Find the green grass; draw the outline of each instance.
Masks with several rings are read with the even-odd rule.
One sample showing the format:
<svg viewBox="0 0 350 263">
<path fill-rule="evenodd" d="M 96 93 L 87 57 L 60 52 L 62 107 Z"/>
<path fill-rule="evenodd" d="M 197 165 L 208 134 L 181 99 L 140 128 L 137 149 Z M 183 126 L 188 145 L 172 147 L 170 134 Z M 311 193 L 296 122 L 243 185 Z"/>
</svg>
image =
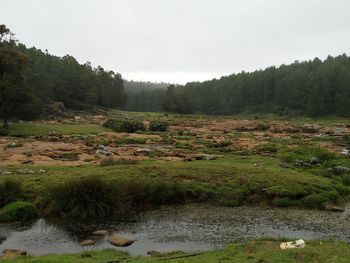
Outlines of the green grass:
<svg viewBox="0 0 350 263">
<path fill-rule="evenodd" d="M 13 136 L 18 137 L 47 135 L 51 133 L 55 133 L 63 135 L 74 134 L 95 134 L 110 130 L 106 128 L 99 125 L 88 124 L 82 125 L 74 125 L 52 124 L 54 125 L 46 124 L 12 124 L 8 129 L 2 128 L 0 130 L 0 134 L 8 136 Z"/>
<path fill-rule="evenodd" d="M 286 198 L 297 201 L 292 204 L 303 206 L 302 199 L 314 193 L 325 195 L 328 202 L 335 202 L 333 193 L 339 194 L 340 200 L 350 194 L 350 187 L 344 185 L 341 178 L 329 178 L 316 175 L 304 169 L 299 170 L 280 167 L 279 162 L 276 158 L 266 157 L 252 157 L 244 161 L 238 156 L 232 156 L 209 161 L 204 160 L 192 162 L 169 162 L 147 161 L 127 165 L 95 166 L 89 165 L 77 167 L 44 167 L 30 166 L 38 173 L 24 175 L 14 174 L 0 177 L 0 182 L 10 177 L 14 180 L 21 182 L 27 197 L 32 199 L 44 195 L 49 187 L 56 186 L 69 180 L 82 177 L 95 176 L 100 177 L 110 183 L 115 184 L 122 182 L 147 180 L 165 182 L 176 182 L 185 187 L 187 195 L 197 200 L 216 202 L 223 199 L 237 199 L 238 203 L 259 203 L 264 202 L 270 204 L 276 198 Z M 44 177 L 37 171 L 41 168 L 47 171 Z M 18 169 L 17 166 L 10 169 Z"/>
<path fill-rule="evenodd" d="M 29 220 L 35 218 L 38 214 L 37 210 L 36 209 L 32 203 L 28 202 L 21 202 L 17 201 L 19 202 L 14 202 L 7 205 L 0 209 L 0 222 L 24 221 Z"/>
<path fill-rule="evenodd" d="M 184 262 L 192 263 L 215 262 L 250 263 L 264 262 L 283 263 L 296 263 L 300 262 L 309 263 L 348 263 L 350 259 L 350 245 L 344 242 L 326 241 L 307 241 L 304 249 L 296 249 L 282 250 L 278 247 L 281 241 L 275 240 L 257 240 L 255 241 L 236 243 L 232 244 L 221 250 L 211 251 L 192 256 L 170 259 L 172 255 L 164 255 L 164 257 L 133 257 L 129 256 L 125 253 L 114 250 L 93 251 L 85 252 L 85 254 L 91 254 L 91 258 L 82 258 L 80 254 L 51 255 L 36 257 L 25 256 L 16 260 L 6 262 L 29 263 L 75 263 L 106 262 L 113 260 L 120 262 L 142 262 L 146 263 L 163 262 Z"/>
</svg>

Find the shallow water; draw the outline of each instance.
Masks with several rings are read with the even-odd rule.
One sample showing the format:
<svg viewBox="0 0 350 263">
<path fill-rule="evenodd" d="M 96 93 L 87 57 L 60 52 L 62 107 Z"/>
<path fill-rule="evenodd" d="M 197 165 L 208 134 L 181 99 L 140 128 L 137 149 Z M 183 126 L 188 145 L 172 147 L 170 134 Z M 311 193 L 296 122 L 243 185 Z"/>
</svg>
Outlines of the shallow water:
<svg viewBox="0 0 350 263">
<path fill-rule="evenodd" d="M 180 206 L 170 206 L 155 210 L 142 213 L 128 222 L 121 222 L 117 220 L 63 221 L 56 221 L 41 219 L 29 224 L 14 224 L 0 225 L 0 251 L 6 248 L 26 250 L 35 255 L 39 255 L 51 253 L 72 253 L 87 250 L 109 248 L 113 247 L 104 238 L 93 236 L 92 232 L 103 228 L 114 234 L 136 239 L 135 243 L 129 247 L 120 249 L 128 252 L 133 255 L 146 255 L 148 250 L 167 251 L 181 250 L 187 252 L 220 248 L 231 242 L 251 239 L 259 237 L 287 237 L 293 239 L 334 239 L 350 241 L 350 219 L 349 212 L 340 213 L 320 211 L 292 209 L 276 209 L 252 207 L 245 207 L 229 208 L 198 204 Z M 95 246 L 81 247 L 78 242 L 86 239 L 92 239 L 96 241 Z"/>
</svg>

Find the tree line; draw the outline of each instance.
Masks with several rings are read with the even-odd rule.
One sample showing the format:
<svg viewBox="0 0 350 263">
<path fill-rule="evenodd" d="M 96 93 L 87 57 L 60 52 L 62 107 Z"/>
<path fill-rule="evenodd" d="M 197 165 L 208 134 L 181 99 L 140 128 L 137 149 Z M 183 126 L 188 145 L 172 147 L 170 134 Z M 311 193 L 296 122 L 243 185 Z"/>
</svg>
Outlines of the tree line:
<svg viewBox="0 0 350 263">
<path fill-rule="evenodd" d="M 191 82 L 184 85 L 170 85 L 166 83 L 159 83 L 124 81 L 119 73 L 106 70 L 100 66 L 93 68 L 89 62 L 81 64 L 73 57 L 68 55 L 61 57 L 55 56 L 34 47 L 28 48 L 22 44 L 17 42 L 10 30 L 4 25 L 0 25 L 0 115 L 6 125 L 9 118 L 30 119 L 39 117 L 52 102 L 62 102 L 67 108 L 79 110 L 98 107 L 119 108 L 132 111 L 165 111 L 185 114 L 194 113 L 225 115 L 243 113 L 258 113 L 295 114 L 317 116 L 332 114 L 342 116 L 350 116 L 350 58 L 345 54 L 335 57 L 330 56 L 323 61 L 317 58 L 302 62 L 296 61 L 289 65 L 275 66 L 252 72 L 243 72 L 203 82 Z"/>
<path fill-rule="evenodd" d="M 252 72 L 243 72 L 203 82 L 191 82 L 181 86 L 169 86 L 167 90 L 163 90 L 164 95 L 158 94 L 159 100 L 153 102 L 157 108 L 162 107 L 164 111 L 182 113 L 197 113 L 223 115 L 246 113 L 271 113 L 283 115 L 289 114 L 315 116 L 329 115 L 350 116 L 350 57 L 345 54 L 335 57 L 328 56 L 324 61 L 317 58 L 302 62 L 296 61 L 289 65 L 275 66 Z M 151 91 L 145 91 L 145 98 Z"/>
<path fill-rule="evenodd" d="M 27 48 L 24 44 L 18 43 L 8 28 L 4 25 L 0 25 L 0 115 L 4 120 L 5 126 L 9 118 L 31 119 L 39 116 L 51 102 L 62 102 L 67 108 L 80 110 L 85 109 L 91 109 L 94 107 L 101 107 L 120 108 L 126 103 L 126 93 L 124 88 L 122 76 L 118 73 L 106 70 L 100 66 L 93 68 L 89 62 L 81 64 L 73 57 L 68 55 L 61 57 L 55 56 L 36 48 Z"/>
</svg>

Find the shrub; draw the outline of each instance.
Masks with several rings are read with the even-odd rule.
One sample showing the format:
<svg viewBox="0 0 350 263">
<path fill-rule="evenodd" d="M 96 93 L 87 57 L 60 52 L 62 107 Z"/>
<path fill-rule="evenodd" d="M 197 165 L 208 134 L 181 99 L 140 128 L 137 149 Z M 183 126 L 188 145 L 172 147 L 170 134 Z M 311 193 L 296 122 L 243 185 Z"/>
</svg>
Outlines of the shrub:
<svg viewBox="0 0 350 263">
<path fill-rule="evenodd" d="M 167 131 L 168 127 L 168 122 L 159 120 L 155 121 L 151 121 L 149 125 L 149 127 L 150 131 L 154 131 L 163 132 Z"/>
<path fill-rule="evenodd" d="M 271 153 L 276 153 L 278 150 L 278 146 L 276 144 L 268 143 L 267 144 L 263 144 L 258 147 L 259 150 L 264 152 Z"/>
<path fill-rule="evenodd" d="M 6 180 L 0 184 L 0 207 L 1 207 L 11 202 L 19 200 L 23 197 L 23 191 L 21 183 L 10 180 Z"/>
<path fill-rule="evenodd" d="M 322 163 L 335 159 L 337 156 L 335 153 L 321 147 L 303 146 L 299 146 L 287 149 L 281 154 L 281 158 L 285 161 L 291 163 L 298 161 L 303 161 L 307 162 L 311 160 L 312 158 L 316 158 Z"/>
<path fill-rule="evenodd" d="M 303 202 L 306 207 L 315 208 L 324 208 L 324 204 L 328 202 L 329 202 L 329 198 L 324 194 L 319 194 L 313 193 L 303 198 Z"/>
<path fill-rule="evenodd" d="M 0 211 L 0 221 L 3 222 L 24 221 L 30 220 L 35 218 L 39 215 L 38 214 L 37 210 L 32 203 L 28 202 L 13 202 L 3 207 Z"/>
<path fill-rule="evenodd" d="M 84 218 L 101 216 L 100 217 L 113 215 L 117 211 L 122 208 L 122 203 L 119 196 L 119 190 L 115 185 L 109 184 L 96 177 L 87 177 L 71 181 L 66 182 L 52 189 L 50 197 L 54 205 L 53 212 L 62 212 L 66 216 L 71 217 Z"/>
<path fill-rule="evenodd" d="M 342 177 L 342 182 L 345 184 L 343 185 L 350 186 L 350 174 L 347 174 Z"/>
<path fill-rule="evenodd" d="M 273 206 L 280 207 L 287 207 L 291 205 L 291 200 L 288 198 L 277 198 L 272 201 Z"/>
<path fill-rule="evenodd" d="M 133 137 L 125 137 L 127 138 L 123 138 L 117 141 L 118 144 L 145 144 L 147 140 L 148 139 L 143 138 Z"/>
<path fill-rule="evenodd" d="M 146 129 L 143 123 L 139 121 L 131 119 L 126 119 L 122 120 L 118 119 L 108 119 L 103 125 L 103 126 L 110 128 L 115 131 L 133 133 L 137 131 L 145 131 Z"/>
</svg>

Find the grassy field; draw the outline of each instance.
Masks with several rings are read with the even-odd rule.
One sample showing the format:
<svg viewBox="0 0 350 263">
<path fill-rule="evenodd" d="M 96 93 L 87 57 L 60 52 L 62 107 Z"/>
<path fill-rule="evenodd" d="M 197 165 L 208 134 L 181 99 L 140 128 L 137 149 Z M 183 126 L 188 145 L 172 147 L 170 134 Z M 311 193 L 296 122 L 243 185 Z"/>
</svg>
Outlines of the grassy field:
<svg viewBox="0 0 350 263">
<path fill-rule="evenodd" d="M 103 132 L 109 130 L 101 125 L 87 124 L 81 124 L 83 125 L 73 124 L 68 125 L 60 124 L 14 124 L 10 126 L 10 128 L 5 129 L 0 127 L 0 135 L 19 137 L 47 135 L 51 133 L 55 133 L 63 135 L 76 134 L 94 134 Z"/>
<path fill-rule="evenodd" d="M 39 257 L 23 257 L 12 261 L 10 260 L 3 262 L 32 263 L 74 263 L 79 262 L 83 263 L 98 262 L 142 262 L 146 263 L 157 262 L 186 262 L 190 263 L 217 262 L 254 263 L 258 262 L 291 263 L 297 262 L 318 263 L 346 263 L 350 261 L 350 248 L 349 244 L 341 242 L 325 241 L 313 241 L 307 242 L 306 247 L 302 249 L 281 250 L 279 247 L 280 241 L 272 240 L 259 240 L 249 242 L 232 244 L 221 250 L 203 253 L 198 255 L 178 258 L 174 257 L 184 254 L 179 253 L 154 257 L 131 257 L 124 253 L 113 250 L 95 251 L 84 253 L 92 256 L 87 258 L 82 258 L 81 254 L 54 255 L 50 255 Z"/>
<path fill-rule="evenodd" d="M 177 182 L 184 188 L 189 197 L 199 201 L 219 202 L 220 204 L 232 206 L 240 205 L 244 203 L 279 205 L 284 199 L 286 203 L 279 206 L 300 206 L 319 207 L 318 199 L 313 204 L 309 197 L 315 195 L 331 203 L 342 197 L 346 198 L 350 191 L 350 187 L 344 185 L 339 179 L 316 175 L 303 169 L 282 168 L 276 158 L 255 156 L 248 159 L 242 159 L 238 156 L 232 156 L 210 161 L 205 160 L 193 162 L 171 162 L 145 161 L 128 164 L 120 162 L 110 166 L 98 166 L 88 165 L 77 167 L 47 167 L 27 166 L 28 169 L 34 170 L 35 174 L 20 174 L 4 175 L 0 177 L 0 182 L 10 179 L 22 183 L 26 196 L 33 200 L 40 196 L 45 196 L 49 189 L 70 180 L 92 176 L 98 177 L 112 184 L 127 182 L 137 185 L 143 182 Z M 8 168 L 14 171 L 27 167 L 20 166 Z M 39 173 L 40 169 L 44 169 L 46 174 Z"/>
</svg>

